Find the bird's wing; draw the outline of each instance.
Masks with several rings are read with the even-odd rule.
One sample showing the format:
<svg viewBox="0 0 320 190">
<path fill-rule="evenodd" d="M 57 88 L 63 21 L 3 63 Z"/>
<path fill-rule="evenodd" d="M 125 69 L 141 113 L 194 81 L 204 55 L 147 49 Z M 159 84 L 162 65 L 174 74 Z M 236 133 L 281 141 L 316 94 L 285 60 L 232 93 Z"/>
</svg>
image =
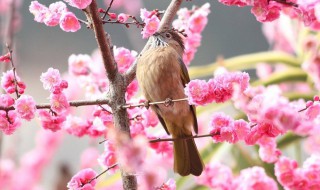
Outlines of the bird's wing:
<svg viewBox="0 0 320 190">
<path fill-rule="evenodd" d="M 184 88 L 189 81 L 190 83 L 190 79 L 187 68 L 182 59 L 183 58 L 179 58 L 179 62 L 181 70 L 181 78 Z M 190 108 L 192 112 L 193 118 L 194 119 L 193 122 L 194 122 L 193 124 L 193 128 L 196 134 L 198 134 L 198 125 L 196 115 L 196 109 L 194 105 L 190 105 Z"/>
<path fill-rule="evenodd" d="M 154 105 L 154 110 L 160 122 L 168 135 L 170 135 L 170 134 L 167 128 L 166 124 L 164 120 L 160 115 L 159 113 L 158 113 L 160 109 L 158 105 Z"/>
</svg>

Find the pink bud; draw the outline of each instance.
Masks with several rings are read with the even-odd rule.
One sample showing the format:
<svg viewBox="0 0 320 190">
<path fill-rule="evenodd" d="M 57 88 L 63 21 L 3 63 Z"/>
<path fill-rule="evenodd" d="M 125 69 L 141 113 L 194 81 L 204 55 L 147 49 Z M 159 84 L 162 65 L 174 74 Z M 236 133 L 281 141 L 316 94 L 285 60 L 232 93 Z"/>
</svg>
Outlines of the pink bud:
<svg viewBox="0 0 320 190">
<path fill-rule="evenodd" d="M 306 106 L 307 107 L 309 107 L 313 105 L 313 101 L 307 101 Z"/>
<path fill-rule="evenodd" d="M 104 9 L 100 8 L 98 8 L 98 12 L 101 13 L 105 13 Z"/>
<path fill-rule="evenodd" d="M 117 18 L 117 14 L 115 13 L 108 13 L 108 14 L 111 20 L 112 19 L 113 20 Z"/>
<path fill-rule="evenodd" d="M 315 95 L 313 99 L 315 100 L 313 101 L 319 101 L 320 99 L 318 95 Z"/>
<path fill-rule="evenodd" d="M 63 90 L 64 89 L 68 88 L 68 82 L 66 80 L 62 80 L 60 84 L 60 86 Z"/>
<path fill-rule="evenodd" d="M 0 62 L 5 62 L 6 63 L 10 62 L 10 53 L 8 52 L 7 54 L 0 56 Z"/>
<path fill-rule="evenodd" d="M 121 24 L 122 23 L 126 22 L 129 17 L 127 14 L 121 13 L 118 15 L 118 20 Z"/>
</svg>

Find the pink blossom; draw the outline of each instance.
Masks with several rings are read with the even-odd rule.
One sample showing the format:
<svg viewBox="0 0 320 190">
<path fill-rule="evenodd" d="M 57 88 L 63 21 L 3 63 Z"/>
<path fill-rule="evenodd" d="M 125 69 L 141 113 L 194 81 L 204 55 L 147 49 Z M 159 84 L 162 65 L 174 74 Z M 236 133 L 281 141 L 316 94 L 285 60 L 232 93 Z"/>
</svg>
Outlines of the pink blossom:
<svg viewBox="0 0 320 190">
<path fill-rule="evenodd" d="M 68 32 L 74 32 L 78 31 L 81 27 L 80 23 L 78 19 L 75 15 L 74 13 L 70 12 L 65 12 L 61 15 L 60 22 L 60 27 L 63 31 Z"/>
<path fill-rule="evenodd" d="M 8 63 L 11 62 L 10 53 L 6 53 L 8 54 L 1 55 L 0 58 L 0 62 Z"/>
<path fill-rule="evenodd" d="M 53 93 L 54 87 L 59 86 L 62 80 L 60 75 L 59 70 L 51 68 L 49 68 L 47 72 L 41 74 L 43 75 L 40 76 L 40 80 L 43 84 L 44 89 L 48 90 Z"/>
<path fill-rule="evenodd" d="M 92 0 L 63 0 L 65 1 L 71 6 L 75 7 L 79 9 L 84 9 L 91 4 Z"/>
<path fill-rule="evenodd" d="M 170 158 L 174 157 L 173 156 L 173 147 L 171 143 L 167 141 L 164 141 L 160 142 L 150 143 L 150 147 L 155 150 L 156 153 L 159 154 L 164 155 Z M 158 136 L 157 138 L 164 138 L 168 138 L 168 136 Z M 157 137 L 149 137 L 149 139 L 157 139 L 155 138 Z"/>
<path fill-rule="evenodd" d="M 78 172 L 78 173 L 74 175 L 68 183 L 67 186 L 69 189 L 86 190 L 93 190 L 96 188 L 94 188 L 96 184 L 96 179 L 92 179 L 95 178 L 97 175 L 97 173 L 93 170 L 90 168 L 86 168 L 88 169 L 83 169 Z"/>
<path fill-rule="evenodd" d="M 66 4 L 62 3 L 64 2 L 58 1 L 60 2 L 56 2 L 49 5 L 49 8 L 43 21 L 47 26 L 55 26 L 59 24 L 61 16 L 64 12 L 67 12 L 67 9 Z"/>
<path fill-rule="evenodd" d="M 114 145 L 115 144 L 108 140 L 104 144 L 104 150 L 103 154 L 100 155 L 98 159 L 98 163 L 102 166 L 105 167 L 109 167 L 117 163 L 117 158 L 114 146 Z"/>
<path fill-rule="evenodd" d="M 246 0 L 219 0 L 220 3 L 230 6 L 240 6 L 238 7 L 246 6 L 250 4 L 250 1 Z"/>
<path fill-rule="evenodd" d="M 302 12 L 303 20 L 304 24 L 314 30 L 320 30 L 320 23 L 317 18 L 317 14 L 319 13 L 316 13 L 317 9 L 315 9 L 319 3 L 317 0 L 297 0 L 297 4 L 299 4 L 299 11 Z"/>
<path fill-rule="evenodd" d="M 150 109 L 146 109 L 143 113 L 142 115 L 143 121 L 142 121 L 144 126 L 149 127 L 153 127 L 157 126 L 157 125 L 159 122 L 158 118 L 155 112 Z"/>
<path fill-rule="evenodd" d="M 319 116 L 320 112 L 320 104 L 314 104 L 310 106 L 308 106 L 308 109 L 307 109 L 305 114 L 308 120 L 313 120 Z"/>
<path fill-rule="evenodd" d="M 32 1 L 29 7 L 29 11 L 34 15 L 34 19 L 36 22 L 40 22 L 40 23 L 44 22 L 45 19 L 47 15 L 46 15 L 49 11 L 49 9 L 45 6 L 41 4 L 37 1 Z"/>
<path fill-rule="evenodd" d="M 233 91 L 233 87 L 232 84 L 222 79 L 224 78 L 220 77 L 219 76 L 218 80 L 214 79 L 215 80 L 211 79 L 208 81 L 209 89 L 209 94 L 211 101 L 213 100 L 217 103 L 221 103 L 231 99 Z"/>
<path fill-rule="evenodd" d="M 117 140 L 118 148 L 116 153 L 118 160 L 118 162 L 129 171 L 136 171 L 143 166 L 144 160 L 145 162 L 146 153 L 146 149 L 145 147 L 149 145 L 149 144 L 146 138 L 140 135 L 136 136 L 131 140 L 129 139 L 124 140 L 124 142 L 119 142 L 118 140 L 125 137 L 116 137 L 120 139 Z"/>
<path fill-rule="evenodd" d="M 19 117 L 23 119 L 28 120 L 28 121 L 34 118 L 36 110 L 36 103 L 32 97 L 28 95 L 21 95 L 16 101 L 14 106 L 16 110 Z"/>
<path fill-rule="evenodd" d="M 90 56 L 85 54 L 81 54 L 77 55 L 74 54 L 70 55 L 68 60 L 69 70 L 69 74 L 78 75 L 88 75 L 90 71 L 89 66 L 91 63 L 92 65 L 92 60 Z"/>
<path fill-rule="evenodd" d="M 126 100 L 130 100 L 132 97 L 136 95 L 139 89 L 137 80 L 133 80 L 128 86 L 127 88 L 126 95 Z"/>
<path fill-rule="evenodd" d="M 15 79 L 14 77 L 13 70 L 8 70 L 10 71 L 5 72 L 2 77 L 1 80 L 1 85 L 2 87 L 7 93 L 11 94 L 15 92 L 17 87 L 17 91 L 19 94 L 23 94 L 25 90 L 26 86 L 24 82 L 22 82 L 16 72 L 15 75 Z M 16 78 L 16 82 L 15 80 Z"/>
<path fill-rule="evenodd" d="M 257 0 L 259 1 L 254 1 L 253 6 L 253 7 L 251 10 L 251 12 L 255 15 L 257 20 L 261 22 L 272 21 L 278 18 L 279 18 L 280 14 L 281 7 L 280 6 L 277 2 L 272 1 L 270 2 L 267 0 Z"/>
<path fill-rule="evenodd" d="M 99 109 L 95 110 L 93 114 L 94 117 L 99 117 L 102 121 L 105 127 L 106 126 L 107 128 L 113 126 L 113 114 L 112 116 L 111 112 L 103 110 L 102 111 L 99 107 Z M 106 110 L 108 110 L 107 108 Z"/>
<path fill-rule="evenodd" d="M 88 135 L 91 135 L 89 136 L 96 138 L 94 137 L 98 137 L 106 134 L 107 131 L 105 130 L 107 129 L 100 117 L 95 117 L 92 122 L 88 129 L 87 130 Z"/>
<path fill-rule="evenodd" d="M 89 127 L 88 123 L 82 118 L 74 116 L 70 116 L 70 115 L 66 117 L 66 120 L 63 126 L 63 129 L 67 131 L 70 134 L 74 135 L 78 137 L 81 137 L 87 133 L 87 130 Z"/>
<path fill-rule="evenodd" d="M 267 176 L 264 169 L 260 167 L 255 166 L 255 167 L 245 169 L 241 170 L 240 175 L 235 179 L 234 184 L 234 190 L 258 190 L 256 189 L 263 190 L 278 190 L 277 184 L 271 177 Z"/>
<path fill-rule="evenodd" d="M 111 17 L 109 18 L 113 20 L 117 18 L 117 14 L 115 13 L 110 13 L 109 11 L 108 16 Z"/>
<path fill-rule="evenodd" d="M 208 85 L 205 80 L 201 80 L 195 79 L 197 80 L 193 80 L 188 83 L 185 88 L 185 93 L 188 97 L 188 100 L 189 104 L 196 105 L 203 105 L 207 104 L 210 99 L 208 97 L 209 90 Z"/>
<path fill-rule="evenodd" d="M 276 162 L 281 154 L 281 151 L 275 147 L 277 146 L 275 138 L 271 137 L 266 137 L 266 136 L 264 137 L 259 139 L 258 143 L 260 146 L 259 151 L 259 155 L 261 159 L 265 162 L 269 163 L 273 163 Z"/>
<path fill-rule="evenodd" d="M 129 17 L 127 14 L 121 13 L 118 15 L 118 21 L 121 23 L 123 23 L 127 21 Z"/>
<path fill-rule="evenodd" d="M 230 143 L 234 143 L 238 141 L 239 140 L 237 136 L 236 132 L 234 129 L 234 123 L 232 119 L 228 116 L 222 113 L 215 113 L 212 118 L 211 123 L 212 129 L 210 132 L 210 134 L 214 135 L 211 137 L 217 142 L 221 142 L 226 141 Z"/>
<path fill-rule="evenodd" d="M 217 163 L 213 162 L 206 166 L 202 175 L 196 178 L 196 182 L 199 184 L 207 186 L 211 189 L 231 190 L 232 190 L 233 177 L 231 169 L 228 167 L 219 163 Z"/>
<path fill-rule="evenodd" d="M 97 160 L 99 156 L 99 152 L 97 148 L 91 147 L 90 147 L 86 149 L 81 153 L 80 162 L 80 166 L 82 169 L 85 168 L 91 168 L 97 165 Z"/>
<path fill-rule="evenodd" d="M 199 33 L 203 31 L 203 30 L 207 24 L 208 20 L 207 18 L 207 14 L 204 12 L 199 11 L 195 11 L 195 13 L 191 15 L 188 21 L 189 21 L 188 25 L 190 30 L 195 33 Z"/>
<path fill-rule="evenodd" d="M 55 115 L 45 110 L 39 110 L 38 112 L 41 122 L 43 128 L 46 129 L 50 130 L 54 132 L 60 130 L 64 121 L 66 120 L 66 118 L 64 114 L 59 115 Z"/>
<path fill-rule="evenodd" d="M 250 130 L 250 126 L 249 126 L 248 122 L 245 121 L 241 119 L 239 120 L 234 121 L 234 129 L 236 133 L 238 139 L 240 140 L 244 140 L 247 135 L 248 135 Z"/>
<path fill-rule="evenodd" d="M 6 113 L 5 111 L 0 111 L 0 129 L 4 134 L 9 135 L 14 133 L 17 128 L 21 126 L 21 122 L 17 115 L 18 114 L 14 111 L 10 111 Z"/>
<path fill-rule="evenodd" d="M 155 33 L 158 29 L 160 22 L 159 18 L 155 15 L 152 15 L 151 18 L 146 18 L 148 19 L 142 20 L 145 22 L 145 26 L 142 31 L 142 36 L 144 39 L 149 37 Z"/>
<path fill-rule="evenodd" d="M 190 48 L 186 46 L 186 48 L 183 56 L 183 60 L 186 65 L 189 65 L 194 58 L 196 51 L 196 49 L 194 48 Z"/>
<path fill-rule="evenodd" d="M 131 51 L 125 48 L 121 47 L 120 48 L 116 48 L 114 49 L 114 53 L 115 61 L 117 62 L 119 70 L 122 73 L 126 71 L 132 64 L 135 60 L 137 55 L 137 52 L 135 51 Z"/>
<path fill-rule="evenodd" d="M 10 95 L 6 94 L 0 94 L 0 106 L 6 107 L 10 107 L 11 106 L 15 103 L 15 101 Z"/>
<path fill-rule="evenodd" d="M 283 132 L 272 124 L 270 123 L 265 123 L 261 122 L 263 123 L 258 123 L 257 125 L 252 128 L 251 129 L 248 135 L 245 139 L 245 141 L 248 145 L 252 145 L 256 143 L 262 136 L 275 137 L 282 133 Z"/>
<path fill-rule="evenodd" d="M 68 111 L 68 110 L 70 106 L 68 101 L 67 98 L 64 93 L 61 93 L 57 94 L 51 94 L 50 97 L 50 101 L 51 109 L 55 112 L 59 114 L 64 112 Z"/>
</svg>

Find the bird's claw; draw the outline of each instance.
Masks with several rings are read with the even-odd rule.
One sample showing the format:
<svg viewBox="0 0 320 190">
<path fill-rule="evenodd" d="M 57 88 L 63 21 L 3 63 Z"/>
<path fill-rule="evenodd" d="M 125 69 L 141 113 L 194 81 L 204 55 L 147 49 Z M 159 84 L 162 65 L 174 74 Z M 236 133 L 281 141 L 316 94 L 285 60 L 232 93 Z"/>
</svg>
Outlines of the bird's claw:
<svg viewBox="0 0 320 190">
<path fill-rule="evenodd" d="M 164 103 L 165 106 L 168 107 L 173 105 L 174 103 L 171 98 L 167 98 Z"/>
<path fill-rule="evenodd" d="M 149 109 L 150 105 L 150 101 L 148 100 L 144 102 L 144 107 L 147 109 Z"/>
</svg>

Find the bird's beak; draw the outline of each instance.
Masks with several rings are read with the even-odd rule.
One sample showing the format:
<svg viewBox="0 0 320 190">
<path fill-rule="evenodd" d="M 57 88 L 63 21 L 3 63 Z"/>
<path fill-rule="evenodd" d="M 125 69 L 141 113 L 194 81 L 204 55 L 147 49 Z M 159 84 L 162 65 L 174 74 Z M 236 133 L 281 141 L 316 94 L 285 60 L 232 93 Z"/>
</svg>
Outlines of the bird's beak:
<svg viewBox="0 0 320 190">
<path fill-rule="evenodd" d="M 161 34 L 158 32 L 156 32 L 152 35 L 155 36 L 159 36 Z"/>
</svg>

